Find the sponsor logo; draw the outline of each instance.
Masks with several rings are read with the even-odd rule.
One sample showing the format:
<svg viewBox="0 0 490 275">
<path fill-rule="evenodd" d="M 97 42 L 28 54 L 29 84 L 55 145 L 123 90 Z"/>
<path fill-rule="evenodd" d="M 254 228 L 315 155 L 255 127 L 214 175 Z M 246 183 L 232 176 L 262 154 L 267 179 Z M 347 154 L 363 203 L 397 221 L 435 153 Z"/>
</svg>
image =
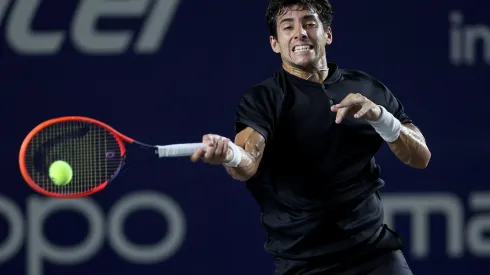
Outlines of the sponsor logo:
<svg viewBox="0 0 490 275">
<path fill-rule="evenodd" d="M 449 13 L 449 60 L 453 65 L 458 66 L 464 65 L 469 66 L 478 64 L 482 59 L 486 64 L 490 64 L 490 26 L 482 24 L 465 24 L 463 12 L 459 11 L 453 11 Z"/>
<path fill-rule="evenodd" d="M 395 217 L 406 216 L 410 216 L 410 236 L 408 236 L 410 249 L 409 251 L 415 259 L 422 259 L 430 257 L 432 246 L 434 243 L 431 238 L 431 229 L 435 224 L 431 223 L 431 218 L 435 216 L 441 216 L 445 219 L 443 227 L 438 223 L 437 230 L 438 234 L 442 234 L 446 237 L 445 246 L 447 257 L 452 259 L 464 257 L 467 253 L 479 258 L 486 258 L 490 257 L 490 237 L 486 235 L 490 230 L 490 192 L 474 192 L 469 195 L 467 204 L 457 196 L 451 193 L 408 193 L 390 194 L 383 197 L 383 201 L 385 208 L 385 223 L 396 229 Z"/>
<path fill-rule="evenodd" d="M 181 0 L 130 0 L 126 1 L 110 0 L 93 0 L 79 1 L 70 23 L 65 29 L 37 30 L 34 22 L 51 15 L 39 11 L 43 0 L 1 0 L 0 5 L 0 23 L 3 22 L 4 38 L 10 48 L 19 55 L 30 55 L 45 56 L 58 54 L 62 49 L 64 45 L 69 44 L 78 52 L 87 55 L 120 55 L 131 51 L 137 54 L 153 54 L 159 50 L 179 4 Z M 142 22 L 140 30 L 130 29 L 104 30 L 98 27 L 98 22 L 102 19 L 118 20 L 123 19 L 140 19 Z M 52 10 L 53 15 L 67 11 Z"/>
<path fill-rule="evenodd" d="M 17 256 L 25 243 L 26 261 L 26 275 L 43 275 L 43 262 L 65 265 L 73 265 L 87 262 L 94 258 L 99 251 L 105 244 L 106 239 L 113 251 L 123 259 L 128 262 L 136 264 L 152 264 L 164 261 L 177 253 L 185 240 L 186 232 L 186 219 L 178 203 L 171 198 L 161 193 L 149 191 L 132 193 L 121 198 L 115 203 L 106 215 L 97 203 L 91 198 L 67 200 L 42 197 L 34 194 L 26 199 L 26 211 L 25 216 L 15 202 L 5 197 L 0 196 L 0 216 L 7 221 L 9 233 L 5 239 L 0 241 L 0 264 L 4 263 Z M 81 214 L 88 223 L 88 228 L 84 239 L 75 244 L 69 245 L 58 245 L 48 239 L 45 234 L 44 225 L 48 218 L 58 213 L 67 211 Z M 126 219 L 131 215 L 135 215 L 142 210 L 152 210 L 159 214 L 166 220 L 167 226 L 166 234 L 157 243 L 141 245 L 135 243 L 128 239 L 124 232 Z M 71 235 L 63 236 L 64 240 L 69 239 Z M 69 223 L 60 226 L 69 227 Z"/>
</svg>

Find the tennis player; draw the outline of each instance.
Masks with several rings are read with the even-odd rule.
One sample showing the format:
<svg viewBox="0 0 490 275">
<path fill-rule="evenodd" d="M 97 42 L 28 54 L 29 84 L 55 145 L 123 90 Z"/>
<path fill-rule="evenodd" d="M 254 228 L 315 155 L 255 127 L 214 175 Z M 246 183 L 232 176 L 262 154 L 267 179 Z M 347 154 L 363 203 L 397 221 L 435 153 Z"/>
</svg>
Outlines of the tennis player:
<svg viewBox="0 0 490 275">
<path fill-rule="evenodd" d="M 408 275 L 412 273 L 402 253 L 403 239 L 383 223 L 382 197 L 379 190 L 385 185 L 380 176 L 380 169 L 373 157 L 384 141 L 403 163 L 415 168 L 427 168 L 431 155 L 422 134 L 406 113 L 402 104 L 382 82 L 364 72 L 344 69 L 333 63 L 327 63 L 326 47 L 332 43 L 332 7 L 327 0 L 270 0 L 266 15 L 270 31 L 270 43 L 272 50 L 282 58 L 282 68 L 267 79 L 246 91 L 239 102 L 236 117 L 236 136 L 233 143 L 215 134 L 204 135 L 203 141 L 209 145 L 208 149 L 196 151 L 191 160 L 224 165 L 233 179 L 243 181 L 261 208 L 261 220 L 267 234 L 265 250 L 274 255 L 276 275 L 333 274 Z M 234 149 L 236 154 L 227 154 L 228 148 Z"/>
</svg>

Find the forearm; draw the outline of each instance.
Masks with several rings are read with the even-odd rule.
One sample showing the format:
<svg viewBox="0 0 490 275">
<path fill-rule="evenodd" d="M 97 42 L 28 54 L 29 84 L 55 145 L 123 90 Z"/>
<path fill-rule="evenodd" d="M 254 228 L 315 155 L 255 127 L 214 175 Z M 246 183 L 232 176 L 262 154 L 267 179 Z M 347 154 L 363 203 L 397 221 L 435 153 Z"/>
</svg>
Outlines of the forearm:
<svg viewBox="0 0 490 275">
<path fill-rule="evenodd" d="M 235 147 L 241 151 L 239 153 L 240 159 L 236 167 L 226 167 L 226 170 L 230 176 L 237 180 L 241 181 L 245 181 L 251 178 L 255 174 L 257 170 L 263 154 L 265 147 L 265 140 L 262 135 L 251 128 L 246 128 L 238 134 L 235 138 Z M 233 156 L 229 155 L 231 156 L 227 156 L 227 162 L 231 161 Z"/>
<path fill-rule="evenodd" d="M 415 126 L 410 124 L 402 125 L 401 126 L 399 138 L 394 141 L 388 143 L 391 150 L 402 162 L 412 167 L 422 169 L 427 167 L 431 157 L 431 154 L 425 142 L 425 140 L 422 134 Z"/>
<path fill-rule="evenodd" d="M 254 157 L 252 155 L 241 148 L 242 152 L 241 158 L 240 162 L 237 167 L 228 167 L 224 166 L 228 174 L 234 179 L 241 181 L 245 181 L 251 178 L 255 173 L 257 169 L 256 165 L 256 161 Z"/>
<path fill-rule="evenodd" d="M 402 162 L 415 168 L 426 168 L 431 158 L 431 154 L 425 142 L 425 140 L 421 132 L 412 124 L 401 124 L 400 121 L 380 105 L 381 114 L 378 120 L 374 121 L 370 121 L 371 124 L 384 140 L 388 143 L 391 150 Z"/>
</svg>

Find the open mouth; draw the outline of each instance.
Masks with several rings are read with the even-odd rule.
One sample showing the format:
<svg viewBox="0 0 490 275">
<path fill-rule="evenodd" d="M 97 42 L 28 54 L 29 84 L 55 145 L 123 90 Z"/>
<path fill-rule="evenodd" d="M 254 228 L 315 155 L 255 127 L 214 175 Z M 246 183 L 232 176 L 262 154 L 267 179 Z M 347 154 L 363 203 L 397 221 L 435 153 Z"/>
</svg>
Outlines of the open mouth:
<svg viewBox="0 0 490 275">
<path fill-rule="evenodd" d="M 311 45 L 299 45 L 301 46 L 297 46 L 293 47 L 293 52 L 300 52 L 307 51 L 313 49 L 313 46 Z"/>
</svg>

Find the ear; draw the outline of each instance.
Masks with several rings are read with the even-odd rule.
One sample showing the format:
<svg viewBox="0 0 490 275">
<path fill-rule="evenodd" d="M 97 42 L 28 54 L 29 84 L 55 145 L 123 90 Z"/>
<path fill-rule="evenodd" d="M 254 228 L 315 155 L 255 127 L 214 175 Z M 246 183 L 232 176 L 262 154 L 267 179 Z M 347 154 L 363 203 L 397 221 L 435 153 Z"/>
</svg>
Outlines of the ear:
<svg viewBox="0 0 490 275">
<path fill-rule="evenodd" d="M 270 43 L 272 50 L 276 53 L 280 53 L 280 49 L 279 44 L 276 38 L 274 38 L 271 34 L 270 39 Z"/>
<path fill-rule="evenodd" d="M 332 44 L 333 40 L 332 30 L 331 27 L 328 27 L 327 31 L 325 33 L 326 45 L 328 45 Z"/>
</svg>

